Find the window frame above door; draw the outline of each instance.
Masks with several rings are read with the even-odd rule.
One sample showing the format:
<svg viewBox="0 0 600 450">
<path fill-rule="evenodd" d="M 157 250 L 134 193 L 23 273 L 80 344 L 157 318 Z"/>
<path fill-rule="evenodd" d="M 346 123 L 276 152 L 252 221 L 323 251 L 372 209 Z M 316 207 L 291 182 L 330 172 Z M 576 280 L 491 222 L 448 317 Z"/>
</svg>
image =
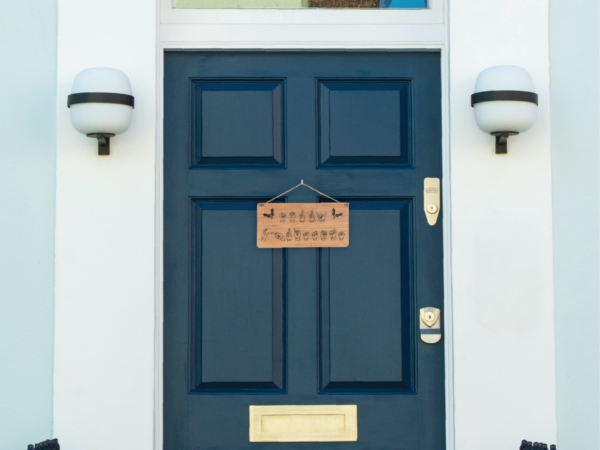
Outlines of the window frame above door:
<svg viewBox="0 0 600 450">
<path fill-rule="evenodd" d="M 331 48 L 338 43 L 351 44 L 370 48 L 403 45 L 409 47 L 419 47 L 423 45 L 444 44 L 446 40 L 445 17 L 445 0 L 429 0 L 429 6 L 424 9 L 324 9 L 311 8 L 299 9 L 175 9 L 173 0 L 159 0 L 159 14 L 160 42 L 170 48 L 209 42 L 220 43 L 226 46 L 235 44 L 237 48 L 254 47 L 259 43 L 269 42 L 271 47 L 285 47 L 293 43 L 314 47 L 320 45 Z M 248 34 L 248 27 L 253 27 L 252 32 Z"/>
<path fill-rule="evenodd" d="M 347 9 L 297 8 L 278 8 L 236 9 L 176 8 L 173 0 L 161 0 L 160 23 L 197 24 L 253 23 L 260 24 L 309 24 L 326 23 L 335 24 L 344 23 L 353 25 L 364 24 L 396 25 L 403 24 L 436 24 L 443 23 L 443 0 L 428 0 L 428 7 L 420 9 Z"/>
</svg>

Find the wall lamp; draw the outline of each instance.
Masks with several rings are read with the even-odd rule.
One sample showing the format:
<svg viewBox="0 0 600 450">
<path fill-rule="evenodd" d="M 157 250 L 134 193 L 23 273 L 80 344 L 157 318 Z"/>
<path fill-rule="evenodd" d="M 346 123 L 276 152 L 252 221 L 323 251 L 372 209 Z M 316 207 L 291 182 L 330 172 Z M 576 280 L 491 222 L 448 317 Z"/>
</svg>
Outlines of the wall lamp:
<svg viewBox="0 0 600 450">
<path fill-rule="evenodd" d="M 98 139 L 98 155 L 110 155 L 110 138 L 122 133 L 129 128 L 133 114 L 134 102 L 128 77 L 122 71 L 111 68 L 91 68 L 82 71 L 77 75 L 73 84 L 72 92 L 68 97 L 67 105 L 70 109 L 71 120 L 75 129 L 89 137 Z"/>
<path fill-rule="evenodd" d="M 496 137 L 496 145 L 495 150 L 496 154 L 506 154 L 508 137 L 517 135 L 530 129 L 535 122 L 538 102 L 538 96 L 534 91 L 533 81 L 529 73 L 521 67 L 508 65 L 491 67 L 482 71 L 478 76 L 475 87 L 475 92 L 471 97 L 471 105 L 474 109 L 476 123 L 481 130 Z"/>
</svg>

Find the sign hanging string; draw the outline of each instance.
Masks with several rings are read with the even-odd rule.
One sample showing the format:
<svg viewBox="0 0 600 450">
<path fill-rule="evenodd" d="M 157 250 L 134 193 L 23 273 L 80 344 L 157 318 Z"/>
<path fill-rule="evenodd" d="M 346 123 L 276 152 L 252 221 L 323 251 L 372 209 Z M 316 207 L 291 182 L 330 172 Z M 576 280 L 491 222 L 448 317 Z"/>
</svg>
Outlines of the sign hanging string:
<svg viewBox="0 0 600 450">
<path fill-rule="evenodd" d="M 343 203 L 331 197 L 304 183 L 301 179 L 301 183 L 286 191 L 273 198 L 265 203 L 269 203 L 278 198 L 288 193 L 301 186 L 304 186 L 338 203 Z"/>
</svg>

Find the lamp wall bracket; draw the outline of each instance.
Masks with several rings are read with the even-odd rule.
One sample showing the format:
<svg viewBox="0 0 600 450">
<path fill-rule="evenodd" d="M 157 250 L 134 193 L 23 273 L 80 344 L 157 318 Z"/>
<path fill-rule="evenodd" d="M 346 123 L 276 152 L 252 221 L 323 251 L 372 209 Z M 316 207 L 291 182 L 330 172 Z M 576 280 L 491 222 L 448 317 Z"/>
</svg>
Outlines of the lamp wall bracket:
<svg viewBox="0 0 600 450">
<path fill-rule="evenodd" d="M 514 136 L 520 134 L 517 132 L 494 132 L 490 134 L 495 136 L 496 140 L 495 153 L 498 154 L 507 154 L 507 142 L 509 137 Z"/>
<path fill-rule="evenodd" d="M 110 138 L 115 136 L 115 134 L 107 133 L 91 133 L 86 135 L 91 138 L 97 138 L 98 142 L 98 155 L 104 156 L 105 155 L 110 155 Z"/>
</svg>

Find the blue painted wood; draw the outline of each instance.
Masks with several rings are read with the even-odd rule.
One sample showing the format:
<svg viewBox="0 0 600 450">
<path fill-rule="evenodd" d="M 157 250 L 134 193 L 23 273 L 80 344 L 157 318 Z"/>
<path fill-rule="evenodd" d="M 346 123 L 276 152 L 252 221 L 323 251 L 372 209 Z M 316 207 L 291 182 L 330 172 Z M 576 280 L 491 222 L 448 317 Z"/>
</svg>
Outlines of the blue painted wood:
<svg viewBox="0 0 600 450">
<path fill-rule="evenodd" d="M 247 167 L 274 166 L 283 167 L 284 159 L 283 80 L 207 80 L 197 79 L 192 81 L 193 96 L 191 138 L 194 150 L 192 163 L 196 168 L 211 167 Z"/>
<path fill-rule="evenodd" d="M 341 198 L 350 204 L 350 229 L 361 237 L 343 252 L 338 252 L 333 249 L 319 249 L 319 338 L 320 348 L 319 369 L 321 393 L 413 393 L 416 368 L 414 335 L 416 331 L 411 306 L 414 302 L 411 275 L 411 256 L 414 252 L 414 233 L 412 227 L 413 201 L 376 198 Z"/>
<path fill-rule="evenodd" d="M 411 165 L 412 157 L 412 130 L 411 80 L 396 79 L 378 80 L 364 78 L 355 80 L 319 80 L 318 122 L 320 164 L 326 166 L 350 166 L 367 167 L 394 166 L 407 167 Z"/>
<path fill-rule="evenodd" d="M 423 211 L 423 178 L 442 176 L 440 59 L 438 53 L 296 52 L 168 52 L 165 56 L 165 113 L 164 270 L 165 318 L 164 387 L 165 449 L 256 449 L 282 447 L 293 450 L 309 447 L 366 450 L 405 449 L 436 450 L 445 448 L 443 344 L 427 345 L 418 340 L 418 308 L 429 306 L 443 308 L 442 235 L 443 209 L 436 227 L 428 226 Z M 350 204 L 351 238 L 349 248 L 323 249 L 257 249 L 255 206 L 294 186 L 300 180 Z M 358 404 L 358 443 L 248 443 L 248 406 L 255 404 Z M 297 189 L 279 200 L 290 202 L 330 201 L 307 189 Z"/>
<path fill-rule="evenodd" d="M 236 201 L 194 199 L 192 217 L 192 260 L 194 297 L 191 314 L 194 321 L 191 329 L 194 366 L 191 390 L 196 393 L 225 393 L 261 390 L 284 392 L 285 357 L 284 353 L 285 249 L 275 249 L 266 252 L 254 247 L 247 248 L 245 244 L 256 239 L 256 230 L 246 226 L 256 218 L 256 200 Z M 232 276 L 244 275 L 245 283 L 223 282 L 228 274 Z M 238 248 L 246 248 L 244 252 L 239 252 Z M 238 333 L 230 333 L 233 328 Z M 248 298 L 255 299 L 251 304 Z"/>
</svg>

